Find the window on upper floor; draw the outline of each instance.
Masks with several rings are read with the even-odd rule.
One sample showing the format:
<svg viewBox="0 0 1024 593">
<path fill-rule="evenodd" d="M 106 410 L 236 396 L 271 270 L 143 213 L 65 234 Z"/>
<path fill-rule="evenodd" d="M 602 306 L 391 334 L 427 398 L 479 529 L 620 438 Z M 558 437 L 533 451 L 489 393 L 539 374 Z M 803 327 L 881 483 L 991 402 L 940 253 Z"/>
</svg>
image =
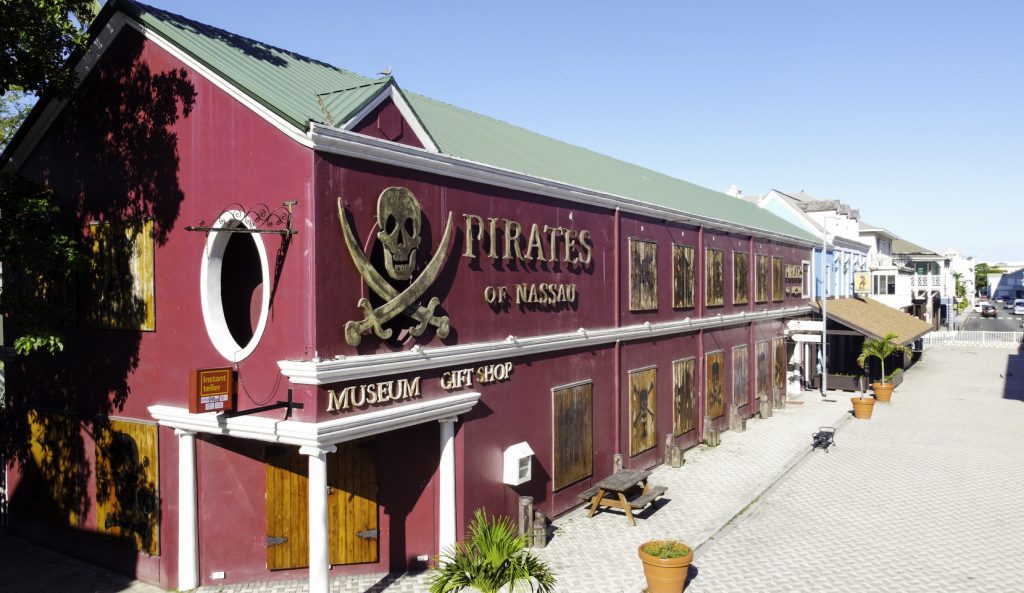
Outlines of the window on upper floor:
<svg viewBox="0 0 1024 593">
<path fill-rule="evenodd" d="M 892 295 L 896 293 L 896 275 L 878 275 L 873 277 L 873 294 L 879 294 L 883 295 L 888 294 Z"/>
<path fill-rule="evenodd" d="M 629 238 L 629 305 L 630 311 L 652 311 L 657 310 L 657 243 L 653 242 Z"/>
<path fill-rule="evenodd" d="M 92 327 L 107 329 L 155 331 L 153 220 L 140 221 L 106 221 L 91 223 L 90 228 L 90 243 L 89 275 L 92 302 L 87 312 L 88 321 Z"/>
<path fill-rule="evenodd" d="M 747 304 L 749 301 L 749 254 L 741 252 L 733 251 L 733 286 L 734 290 L 733 303 L 737 305 L 742 304 Z"/>
<path fill-rule="evenodd" d="M 694 248 L 680 245 L 672 245 L 673 261 L 673 309 L 691 308 L 695 307 L 694 288 Z"/>
</svg>

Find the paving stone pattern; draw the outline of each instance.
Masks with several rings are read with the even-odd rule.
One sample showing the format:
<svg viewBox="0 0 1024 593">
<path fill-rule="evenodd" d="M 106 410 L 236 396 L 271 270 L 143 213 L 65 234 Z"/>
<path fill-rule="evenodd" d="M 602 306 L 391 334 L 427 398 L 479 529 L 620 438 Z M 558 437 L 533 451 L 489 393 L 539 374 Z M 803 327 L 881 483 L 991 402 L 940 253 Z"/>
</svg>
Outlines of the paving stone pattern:
<svg viewBox="0 0 1024 593">
<path fill-rule="evenodd" d="M 944 591 L 985 592 L 1024 592 L 1024 513 L 1020 512 L 1024 493 L 1024 390 L 1019 382 L 1024 376 L 1023 356 L 1012 350 L 997 351 L 968 348 L 932 348 L 895 393 L 891 406 L 876 405 L 872 421 L 850 421 L 837 435 L 838 446 L 828 454 L 812 454 L 743 517 L 698 551 L 694 562 L 700 573 L 686 593 L 745 592 L 860 592 L 897 591 L 904 593 Z"/>
<path fill-rule="evenodd" d="M 1019 510 L 1024 493 L 1024 360 L 1017 350 L 941 347 L 931 349 L 896 391 L 891 406 L 876 405 L 872 421 L 849 420 L 849 393 L 833 392 L 827 402 L 811 391 L 770 418 L 749 420 L 746 433 L 723 432 L 720 447 L 687 450 L 684 468 L 656 467 L 649 482 L 669 487 L 661 504 L 638 515 L 637 527 L 630 527 L 621 512 L 601 512 L 588 520 L 582 507 L 554 521 L 554 539 L 539 553 L 558 575 L 558 592 L 641 593 L 644 583 L 635 548 L 648 539 L 674 537 L 695 545 L 698 574 L 686 593 L 743 593 L 921 591 L 1024 592 L 1021 561 L 1024 556 L 1024 515 Z M 40 591 L 153 593 L 158 589 L 112 575 L 0 533 L 0 591 Z M 331 580 L 332 593 L 425 593 L 427 574 L 339 577 Z M 305 580 L 202 587 L 201 593 L 306 592 Z M 821 426 L 838 426 L 836 445 L 827 453 L 810 450 L 810 435 Z M 30 583 L 17 577 L 31 572 L 43 577 Z"/>
</svg>

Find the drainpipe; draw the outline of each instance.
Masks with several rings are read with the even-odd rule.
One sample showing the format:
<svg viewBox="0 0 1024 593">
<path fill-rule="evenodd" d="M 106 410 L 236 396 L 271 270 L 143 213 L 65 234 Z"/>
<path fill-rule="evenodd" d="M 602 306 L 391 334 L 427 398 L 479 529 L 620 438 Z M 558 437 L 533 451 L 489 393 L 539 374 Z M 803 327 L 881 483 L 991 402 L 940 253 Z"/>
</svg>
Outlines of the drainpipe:
<svg viewBox="0 0 1024 593">
<path fill-rule="evenodd" d="M 622 290 L 621 273 L 621 255 L 620 210 L 617 206 L 614 212 L 613 243 L 613 259 L 614 293 L 613 301 L 614 311 L 614 326 L 617 328 L 621 327 L 621 294 Z M 614 373 L 613 386 L 615 396 L 614 419 L 614 452 L 618 453 L 621 449 L 621 409 L 623 401 L 621 378 L 621 340 L 616 340 L 614 344 L 614 360 L 613 369 Z"/>
</svg>

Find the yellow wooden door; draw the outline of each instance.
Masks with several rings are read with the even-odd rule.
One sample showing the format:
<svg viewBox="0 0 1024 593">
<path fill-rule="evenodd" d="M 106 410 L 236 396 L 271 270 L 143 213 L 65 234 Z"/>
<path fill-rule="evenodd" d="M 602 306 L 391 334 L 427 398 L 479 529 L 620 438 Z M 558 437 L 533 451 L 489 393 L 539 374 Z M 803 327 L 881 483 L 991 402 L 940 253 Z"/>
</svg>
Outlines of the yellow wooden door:
<svg viewBox="0 0 1024 593">
<path fill-rule="evenodd" d="M 297 447 L 275 446 L 267 448 L 266 459 L 266 480 L 267 526 L 266 537 L 268 569 L 273 570 L 308 567 L 308 457 L 299 454 Z"/>
<path fill-rule="evenodd" d="M 338 445 L 338 451 L 327 456 L 329 493 L 328 506 L 330 561 L 332 565 L 377 562 L 379 555 L 376 455 L 376 441 L 365 440 Z M 296 447 L 273 447 L 268 449 L 266 466 L 267 518 L 267 563 L 270 570 L 308 567 L 308 458 L 299 454 Z"/>
<path fill-rule="evenodd" d="M 328 505 L 328 518 L 330 526 L 330 561 L 332 565 L 339 565 L 378 562 L 379 545 L 377 485 L 376 440 L 363 440 L 339 445 L 337 452 L 329 456 L 328 471 L 329 496 Z"/>
</svg>

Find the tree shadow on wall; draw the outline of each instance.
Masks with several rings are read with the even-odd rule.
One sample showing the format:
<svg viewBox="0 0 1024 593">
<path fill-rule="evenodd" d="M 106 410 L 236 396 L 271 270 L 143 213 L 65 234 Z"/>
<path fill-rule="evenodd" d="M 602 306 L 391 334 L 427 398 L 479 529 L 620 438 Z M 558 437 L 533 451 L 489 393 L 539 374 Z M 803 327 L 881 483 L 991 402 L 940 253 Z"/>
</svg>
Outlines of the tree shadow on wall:
<svg viewBox="0 0 1024 593">
<path fill-rule="evenodd" d="M 118 528 L 144 550 L 152 536 L 136 513 L 155 514 L 159 505 L 154 485 L 138 477 L 147 467 L 144 460 L 133 457 L 124 437 L 102 438 L 111 431 L 109 415 L 123 412 L 131 394 L 130 376 L 139 367 L 139 350 L 144 330 L 154 329 L 154 249 L 165 243 L 178 218 L 184 195 L 178 181 L 179 161 L 175 124 L 190 115 L 197 93 L 184 68 L 154 73 L 142 58 L 144 38 L 127 28 L 116 40 L 54 122 L 21 173 L 52 188 L 60 201 L 63 219 L 54 223 L 74 237 L 88 263 L 80 268 L 69 303 L 74 321 L 64 332 L 65 349 L 55 355 L 34 354 L 7 363 L 8 403 L 0 433 L 0 455 L 20 466 L 23 477 L 10 500 L 12 528 L 20 511 L 38 517 L 30 500 L 42 494 L 46 513 L 84 517 L 97 500 L 90 500 L 88 483 L 106 480 L 96 498 L 115 497 L 113 525 L 82 525 L 61 519 L 58 523 L 91 531 Z M 90 467 L 92 458 L 105 456 L 110 460 L 109 475 L 101 476 Z M 134 553 L 115 569 L 134 573 Z"/>
</svg>

